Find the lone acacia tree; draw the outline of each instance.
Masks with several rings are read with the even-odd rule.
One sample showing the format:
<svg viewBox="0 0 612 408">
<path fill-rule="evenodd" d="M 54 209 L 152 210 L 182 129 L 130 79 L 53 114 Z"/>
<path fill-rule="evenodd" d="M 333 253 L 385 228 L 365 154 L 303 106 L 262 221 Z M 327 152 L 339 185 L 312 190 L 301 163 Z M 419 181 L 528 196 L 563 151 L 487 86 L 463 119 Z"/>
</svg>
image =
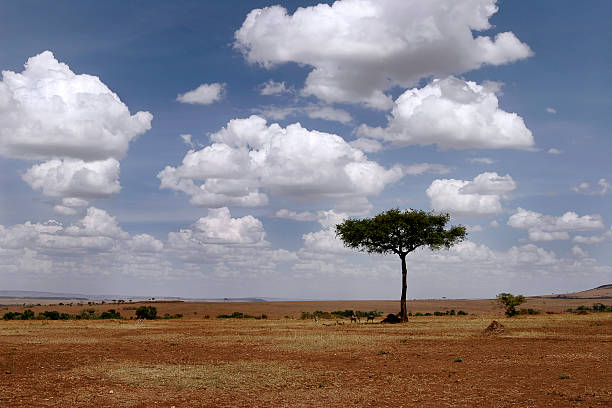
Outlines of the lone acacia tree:
<svg viewBox="0 0 612 408">
<path fill-rule="evenodd" d="M 407 280 L 406 255 L 422 246 L 426 246 L 433 250 L 448 248 L 464 239 L 467 235 L 466 228 L 460 225 L 445 229 L 446 224 L 450 221 L 450 214 L 437 214 L 420 210 L 407 210 L 403 212 L 396 208 L 382 213 L 372 218 L 356 219 L 349 219 L 340 224 L 336 225 L 336 236 L 340 237 L 347 247 L 370 253 L 377 253 L 384 254 L 395 253 L 400 257 L 402 264 L 402 289 L 400 319 L 403 323 L 408 320 L 406 304 Z"/>
</svg>

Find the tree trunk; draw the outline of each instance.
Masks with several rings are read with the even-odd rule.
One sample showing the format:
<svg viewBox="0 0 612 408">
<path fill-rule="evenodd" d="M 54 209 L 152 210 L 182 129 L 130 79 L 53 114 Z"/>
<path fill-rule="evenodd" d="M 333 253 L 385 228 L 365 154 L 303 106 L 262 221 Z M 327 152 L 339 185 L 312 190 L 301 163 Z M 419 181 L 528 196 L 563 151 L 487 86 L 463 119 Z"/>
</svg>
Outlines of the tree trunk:
<svg viewBox="0 0 612 408">
<path fill-rule="evenodd" d="M 400 318 L 401 322 L 407 322 L 408 318 L 406 302 L 407 288 L 407 271 L 405 258 L 406 254 L 400 255 L 402 263 L 402 290 L 401 301 Z"/>
</svg>

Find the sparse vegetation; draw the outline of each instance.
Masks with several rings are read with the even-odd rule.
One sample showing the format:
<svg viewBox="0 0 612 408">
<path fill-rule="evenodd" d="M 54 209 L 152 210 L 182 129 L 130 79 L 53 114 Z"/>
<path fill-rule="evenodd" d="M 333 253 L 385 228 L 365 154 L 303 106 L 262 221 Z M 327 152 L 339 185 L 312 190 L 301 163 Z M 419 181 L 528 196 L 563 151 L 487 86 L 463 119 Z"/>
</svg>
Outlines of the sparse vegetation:
<svg viewBox="0 0 612 408">
<path fill-rule="evenodd" d="M 582 305 L 574 309 L 570 308 L 566 309 L 566 312 L 572 313 L 584 311 L 587 312 L 600 313 L 604 312 L 611 313 L 612 311 L 612 306 L 608 306 L 602 303 L 594 303 L 591 307 Z"/>
<path fill-rule="evenodd" d="M 219 319 L 258 319 L 256 320 L 263 319 L 267 319 L 268 316 L 265 314 L 261 314 L 260 316 L 256 316 L 242 313 L 243 312 L 234 312 L 230 315 L 225 314 L 217 315 L 216 318 Z"/>
<path fill-rule="evenodd" d="M 515 296 L 510 293 L 501 293 L 497 295 L 497 301 L 501 306 L 505 308 L 505 315 L 508 317 L 512 317 L 518 314 L 516 307 L 525 302 L 525 299 L 523 295 L 519 295 Z"/>
<path fill-rule="evenodd" d="M 136 311 L 136 317 L 139 319 L 154 320 L 157 316 L 157 309 L 153 306 L 144 306 L 144 305 L 139 307 Z"/>
</svg>

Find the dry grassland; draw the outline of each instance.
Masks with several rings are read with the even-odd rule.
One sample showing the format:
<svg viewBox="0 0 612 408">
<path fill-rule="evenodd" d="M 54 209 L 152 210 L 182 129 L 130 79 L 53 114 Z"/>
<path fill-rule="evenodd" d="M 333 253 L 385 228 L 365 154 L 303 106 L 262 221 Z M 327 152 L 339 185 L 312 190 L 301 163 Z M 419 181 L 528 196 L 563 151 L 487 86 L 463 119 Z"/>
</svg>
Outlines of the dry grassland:
<svg viewBox="0 0 612 408">
<path fill-rule="evenodd" d="M 595 407 L 612 407 L 612 314 L 545 314 L 507 319 L 480 309 L 478 315 L 461 316 L 413 317 L 407 324 L 387 325 L 328 321 L 329 326 L 283 316 L 297 316 L 301 311 L 350 309 L 387 311 L 384 304 L 364 304 L 356 302 L 311 305 L 307 302 L 289 302 L 284 309 L 273 303 L 229 304 L 156 304 L 161 313 L 184 313 L 184 319 L 137 322 L 133 320 L 95 321 L 0 321 L 0 407 L 349 407 L 444 407 L 448 406 Z M 221 319 L 202 319 L 204 313 L 215 315 L 235 311 L 252 314 L 265 313 L 271 317 L 265 320 Z M 494 318 L 506 327 L 502 333 L 487 336 L 483 331 Z M 455 304 L 454 309 L 475 309 Z"/>
</svg>

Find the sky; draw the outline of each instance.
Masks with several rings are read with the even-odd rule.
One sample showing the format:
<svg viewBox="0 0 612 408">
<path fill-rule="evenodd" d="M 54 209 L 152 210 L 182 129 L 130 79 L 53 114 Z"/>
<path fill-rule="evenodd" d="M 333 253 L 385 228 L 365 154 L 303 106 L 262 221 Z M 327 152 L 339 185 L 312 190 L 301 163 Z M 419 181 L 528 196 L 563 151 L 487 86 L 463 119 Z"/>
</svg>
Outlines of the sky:
<svg viewBox="0 0 612 408">
<path fill-rule="evenodd" d="M 345 219 L 370 217 L 392 208 L 450 213 L 450 225 L 466 225 L 469 238 L 448 250 L 417 249 L 407 257 L 409 298 L 491 298 L 501 291 L 531 295 L 579 291 L 612 282 L 612 164 L 612 109 L 610 1 L 593 0 L 586 6 L 573 1 L 445 0 L 231 1 L 82 1 L 44 2 L 25 0 L 3 2 L 0 24 L 0 289 L 147 296 L 175 296 L 196 298 L 257 297 L 308 299 L 398 299 L 401 291 L 401 263 L 396 255 L 369 255 L 345 248 L 333 228 Z"/>
</svg>

